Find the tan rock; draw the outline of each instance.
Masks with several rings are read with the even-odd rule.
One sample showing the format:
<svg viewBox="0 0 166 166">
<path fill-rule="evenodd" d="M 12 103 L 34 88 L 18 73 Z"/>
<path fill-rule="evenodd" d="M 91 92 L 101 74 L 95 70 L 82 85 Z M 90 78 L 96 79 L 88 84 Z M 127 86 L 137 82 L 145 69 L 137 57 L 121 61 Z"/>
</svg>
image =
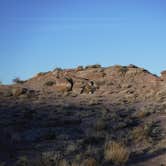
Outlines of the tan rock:
<svg viewBox="0 0 166 166">
<path fill-rule="evenodd" d="M 61 79 L 57 79 L 55 87 L 56 90 L 60 92 L 65 92 L 73 90 L 72 89 L 72 85 L 68 80 L 64 78 L 59 78 Z"/>
</svg>

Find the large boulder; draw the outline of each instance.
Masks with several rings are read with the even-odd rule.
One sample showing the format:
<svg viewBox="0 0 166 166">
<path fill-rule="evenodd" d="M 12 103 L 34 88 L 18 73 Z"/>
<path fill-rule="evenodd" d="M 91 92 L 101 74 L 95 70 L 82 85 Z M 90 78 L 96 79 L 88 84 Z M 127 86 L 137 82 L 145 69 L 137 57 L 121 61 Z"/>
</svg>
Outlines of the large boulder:
<svg viewBox="0 0 166 166">
<path fill-rule="evenodd" d="M 70 79 L 65 78 L 61 78 L 56 80 L 56 84 L 55 87 L 58 92 L 67 92 L 72 90 L 72 86 L 73 86 L 71 81 L 68 80 Z"/>
</svg>

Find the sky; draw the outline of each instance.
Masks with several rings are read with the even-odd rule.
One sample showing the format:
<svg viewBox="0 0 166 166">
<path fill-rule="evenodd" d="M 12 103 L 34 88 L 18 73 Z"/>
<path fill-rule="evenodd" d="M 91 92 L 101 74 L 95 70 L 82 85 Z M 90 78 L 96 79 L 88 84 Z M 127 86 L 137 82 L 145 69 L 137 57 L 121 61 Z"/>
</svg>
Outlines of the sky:
<svg viewBox="0 0 166 166">
<path fill-rule="evenodd" d="M 134 64 L 147 69 L 151 72 L 159 75 L 162 70 L 166 70 L 166 0 L 0 0 L 0 81 L 6 84 L 11 83 L 13 78 L 19 77 L 24 80 L 33 76 L 37 73 L 52 70 L 57 67 L 66 68 L 72 68 L 81 65 L 85 66 L 91 64 L 100 64 L 103 66 L 109 66 L 117 64 L 123 65 Z"/>
</svg>

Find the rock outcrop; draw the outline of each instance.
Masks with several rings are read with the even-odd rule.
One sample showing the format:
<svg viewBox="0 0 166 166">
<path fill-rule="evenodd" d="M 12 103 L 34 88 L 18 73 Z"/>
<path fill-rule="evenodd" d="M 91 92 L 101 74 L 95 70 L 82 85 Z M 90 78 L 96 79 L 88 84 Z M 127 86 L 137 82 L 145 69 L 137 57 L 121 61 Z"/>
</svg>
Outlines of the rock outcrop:
<svg viewBox="0 0 166 166">
<path fill-rule="evenodd" d="M 112 97 L 110 98 L 122 98 L 126 100 L 133 100 L 151 99 L 159 92 L 163 85 L 162 80 L 166 80 L 166 71 L 161 72 L 161 78 L 157 76 L 152 74 L 146 70 L 138 67 L 134 65 L 124 66 L 117 65 L 109 67 L 102 67 L 99 65 L 92 65 L 85 67 L 80 66 L 75 69 L 62 69 L 58 68 L 52 71 L 44 73 L 40 73 L 23 83 L 9 86 L 8 89 L 11 89 L 12 96 L 18 96 L 23 93 L 27 89 L 34 90 L 40 92 L 40 94 L 44 93 L 43 95 L 47 93 L 52 94 L 62 94 L 69 91 L 71 95 L 73 93 L 78 95 L 85 94 L 89 95 L 92 94 L 100 96 L 101 95 L 107 95 Z M 8 97 L 11 95 L 6 93 Z"/>
</svg>

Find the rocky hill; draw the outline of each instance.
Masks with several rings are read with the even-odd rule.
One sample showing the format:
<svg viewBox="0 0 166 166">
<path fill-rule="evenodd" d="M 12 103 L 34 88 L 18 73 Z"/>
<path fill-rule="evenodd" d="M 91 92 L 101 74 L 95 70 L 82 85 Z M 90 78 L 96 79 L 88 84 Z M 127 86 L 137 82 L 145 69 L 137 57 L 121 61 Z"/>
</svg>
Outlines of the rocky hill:
<svg viewBox="0 0 166 166">
<path fill-rule="evenodd" d="M 5 85 L 0 85 L 0 159 L 3 162 L 7 165 L 12 165 L 27 166 L 31 165 L 38 166 L 43 165 L 51 166 L 51 164 L 57 166 L 75 166 L 79 165 L 84 166 L 131 165 L 160 166 L 166 164 L 166 82 L 166 71 L 162 72 L 160 77 L 152 74 L 148 71 L 133 65 L 125 66 L 120 66 L 102 67 L 98 64 L 84 67 L 80 66 L 74 69 L 62 69 L 58 68 L 52 71 L 44 73 L 39 73 L 31 79 L 24 81 L 16 80 L 17 83 L 9 86 Z"/>
</svg>

